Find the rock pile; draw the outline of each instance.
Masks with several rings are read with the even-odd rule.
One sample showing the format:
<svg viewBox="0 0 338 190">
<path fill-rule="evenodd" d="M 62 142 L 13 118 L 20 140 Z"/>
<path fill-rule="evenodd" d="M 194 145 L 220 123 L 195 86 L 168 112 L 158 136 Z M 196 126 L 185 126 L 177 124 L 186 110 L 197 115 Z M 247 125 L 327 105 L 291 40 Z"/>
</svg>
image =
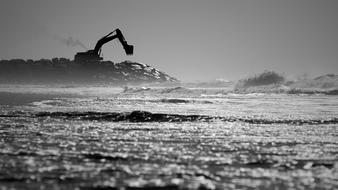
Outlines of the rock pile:
<svg viewBox="0 0 338 190">
<path fill-rule="evenodd" d="M 177 82 L 178 80 L 148 65 L 136 62 L 126 61 L 119 63 L 114 63 L 110 61 L 99 61 L 77 62 L 64 58 L 52 58 L 54 59 L 28 60 L 17 59 L 9 60 L 0 60 L 0 83 L 17 83 L 21 84 L 24 83 L 33 84 L 66 83 L 87 83 L 91 84 L 95 83 L 106 84 L 115 84 L 119 85 L 128 84 L 133 84 L 155 82 Z"/>
</svg>

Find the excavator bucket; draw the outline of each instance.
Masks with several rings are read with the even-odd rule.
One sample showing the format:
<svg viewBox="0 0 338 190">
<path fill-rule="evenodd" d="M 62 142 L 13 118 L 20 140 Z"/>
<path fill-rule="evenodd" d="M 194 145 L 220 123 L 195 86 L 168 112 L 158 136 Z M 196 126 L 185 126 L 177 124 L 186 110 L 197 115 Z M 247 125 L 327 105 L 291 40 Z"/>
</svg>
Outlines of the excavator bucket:
<svg viewBox="0 0 338 190">
<path fill-rule="evenodd" d="M 132 55 L 133 54 L 134 46 L 132 45 L 128 45 L 128 44 L 124 46 L 125 51 L 127 55 Z"/>
</svg>

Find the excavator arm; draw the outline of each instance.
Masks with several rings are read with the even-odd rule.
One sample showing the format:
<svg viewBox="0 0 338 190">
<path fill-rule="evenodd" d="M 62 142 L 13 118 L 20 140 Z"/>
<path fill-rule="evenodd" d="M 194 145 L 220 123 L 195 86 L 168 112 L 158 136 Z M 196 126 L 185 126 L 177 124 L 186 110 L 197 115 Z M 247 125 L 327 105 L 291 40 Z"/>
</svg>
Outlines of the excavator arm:
<svg viewBox="0 0 338 190">
<path fill-rule="evenodd" d="M 77 61 L 87 61 L 96 60 L 96 61 L 104 59 L 100 56 L 101 49 L 104 44 L 109 42 L 117 38 L 118 38 L 124 49 L 127 55 L 132 55 L 134 47 L 133 46 L 128 44 L 124 37 L 122 33 L 119 29 L 114 30 L 114 31 L 103 37 L 96 43 L 95 48 L 86 52 L 79 52 L 75 55 L 74 60 Z"/>
<path fill-rule="evenodd" d="M 95 47 L 94 49 L 94 53 L 99 54 L 99 53 L 101 49 L 104 44 L 117 38 L 118 38 L 120 42 L 123 46 L 127 55 L 132 55 L 133 53 L 133 46 L 128 44 L 124 37 L 122 33 L 119 29 L 116 29 L 116 30 L 103 37 L 97 42 Z M 115 35 L 111 35 L 114 33 L 115 31 Z"/>
</svg>

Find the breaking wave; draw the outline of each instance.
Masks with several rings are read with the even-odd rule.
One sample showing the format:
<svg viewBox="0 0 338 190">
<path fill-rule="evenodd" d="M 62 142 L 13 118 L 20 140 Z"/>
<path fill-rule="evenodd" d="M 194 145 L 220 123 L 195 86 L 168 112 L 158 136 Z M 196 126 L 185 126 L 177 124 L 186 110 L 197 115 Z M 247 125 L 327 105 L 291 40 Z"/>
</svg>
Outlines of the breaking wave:
<svg viewBox="0 0 338 190">
<path fill-rule="evenodd" d="M 296 94 L 301 94 L 312 95 L 316 94 L 329 95 L 338 95 L 338 75 L 331 74 L 325 75 L 312 79 L 304 79 L 296 81 L 285 81 L 284 77 L 274 72 L 265 72 L 261 74 L 251 78 L 240 80 L 236 85 L 234 89 L 234 93 L 240 93 L 244 94 L 249 93 L 273 93 Z"/>
</svg>

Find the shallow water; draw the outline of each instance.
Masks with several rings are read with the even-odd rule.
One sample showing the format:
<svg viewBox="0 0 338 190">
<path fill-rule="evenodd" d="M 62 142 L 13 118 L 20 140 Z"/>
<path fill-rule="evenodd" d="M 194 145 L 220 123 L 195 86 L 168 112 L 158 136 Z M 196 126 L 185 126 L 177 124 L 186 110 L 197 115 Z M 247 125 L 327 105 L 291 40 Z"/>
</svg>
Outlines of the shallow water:
<svg viewBox="0 0 338 190">
<path fill-rule="evenodd" d="M 106 189 L 249 189 L 338 189 L 338 102 L 336 96 L 315 95 L 251 94 L 242 95 L 225 93 L 223 89 L 178 89 L 146 90 L 124 93 L 105 89 L 103 93 L 93 93 L 99 89 L 89 89 L 85 93 L 74 93 L 74 89 L 63 89 L 59 96 L 43 96 L 14 104 L 1 102 L 0 131 L 0 186 L 4 189 Z M 45 90 L 54 94 L 58 94 L 57 90 Z M 143 112 L 131 112 L 139 109 Z"/>
</svg>

